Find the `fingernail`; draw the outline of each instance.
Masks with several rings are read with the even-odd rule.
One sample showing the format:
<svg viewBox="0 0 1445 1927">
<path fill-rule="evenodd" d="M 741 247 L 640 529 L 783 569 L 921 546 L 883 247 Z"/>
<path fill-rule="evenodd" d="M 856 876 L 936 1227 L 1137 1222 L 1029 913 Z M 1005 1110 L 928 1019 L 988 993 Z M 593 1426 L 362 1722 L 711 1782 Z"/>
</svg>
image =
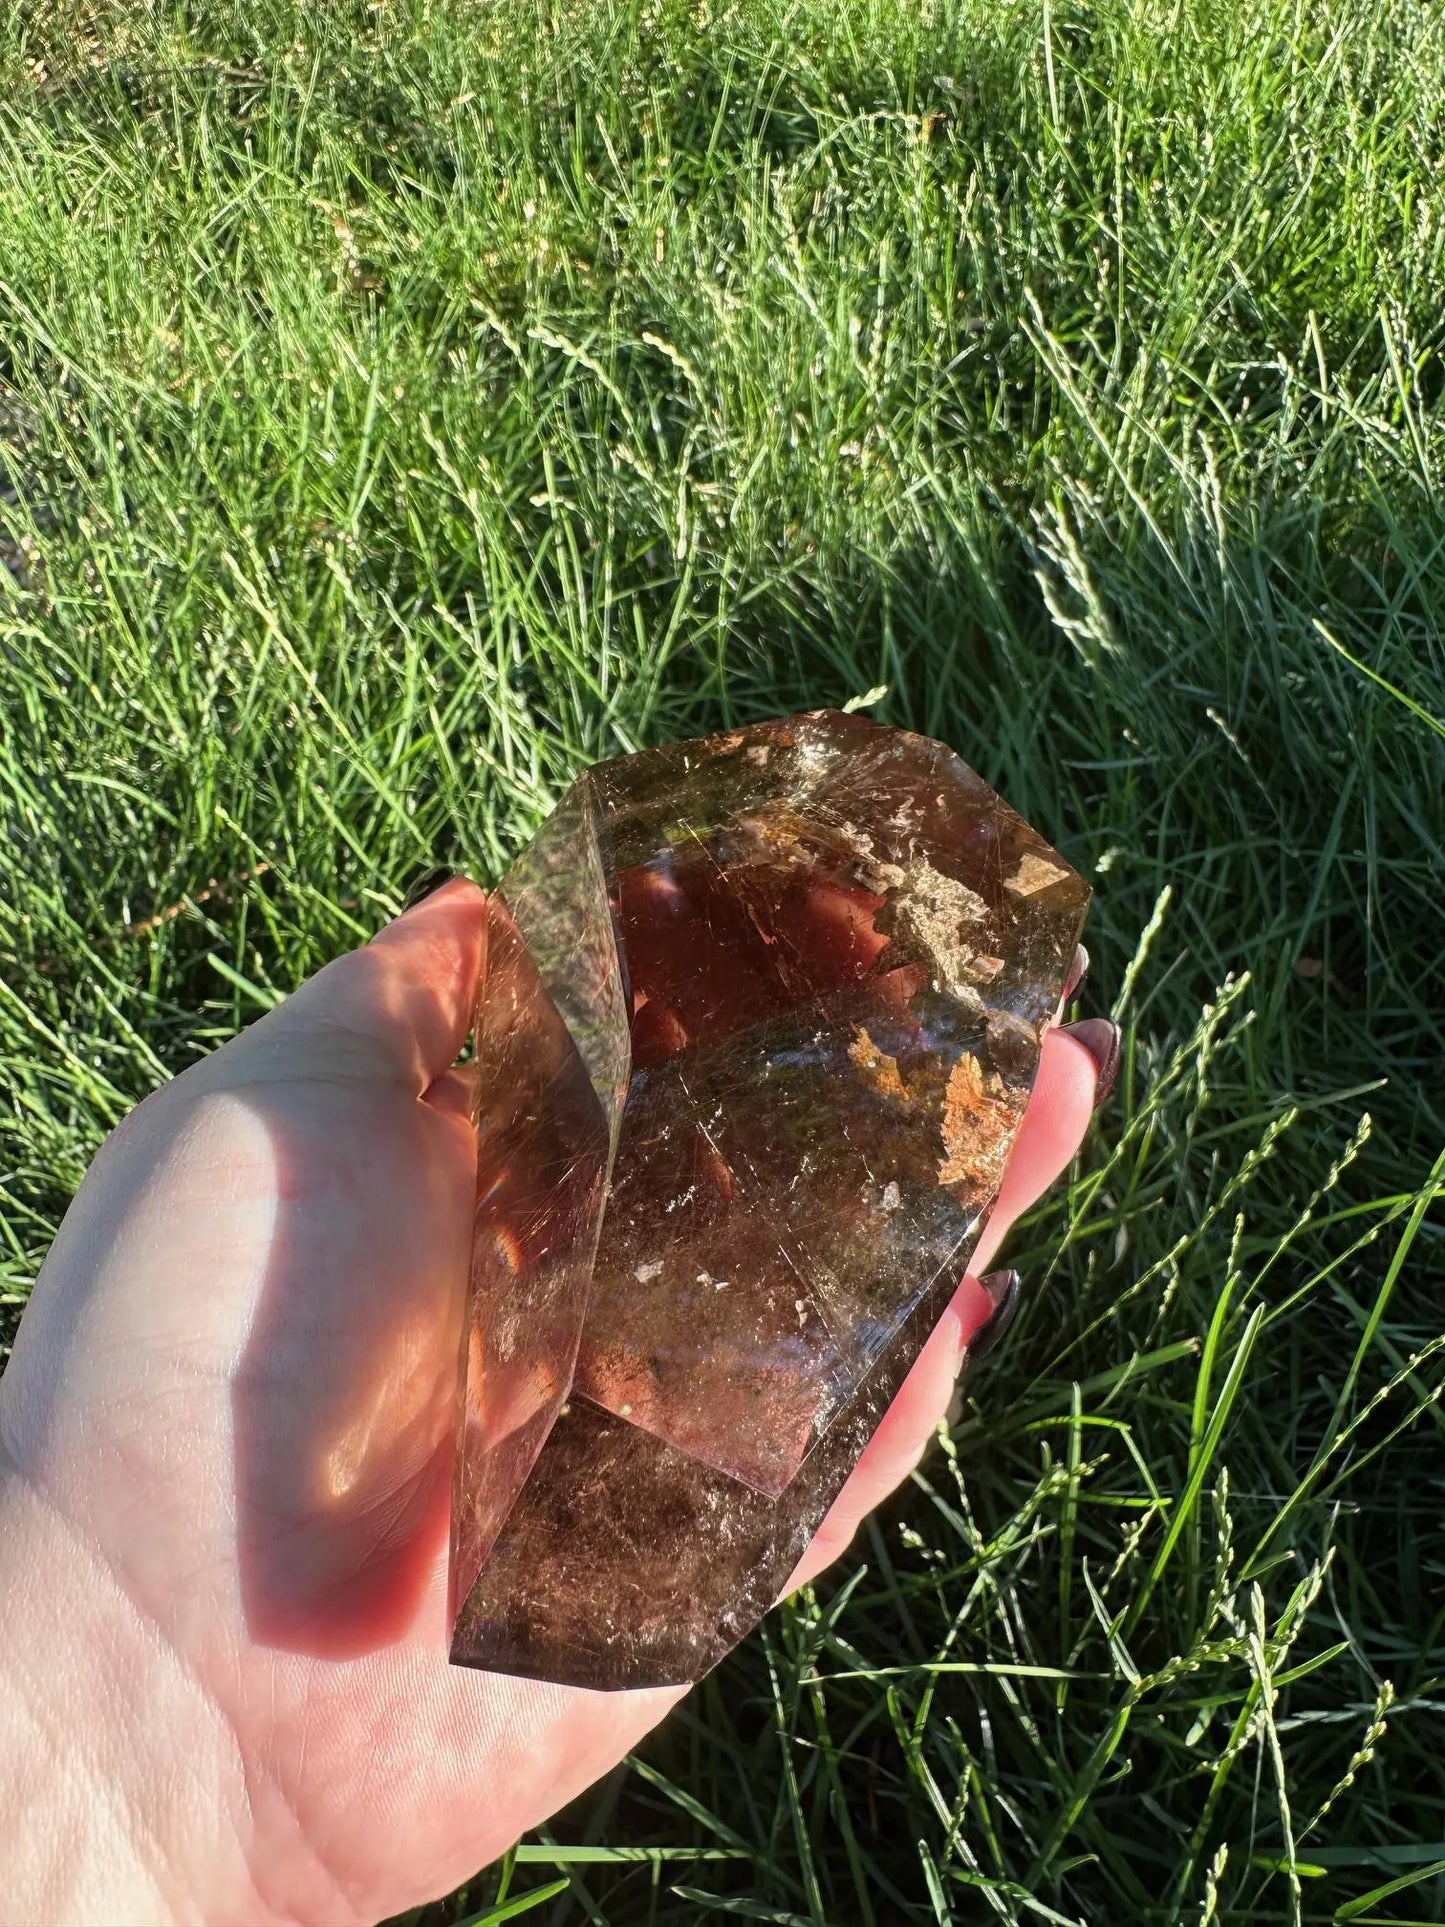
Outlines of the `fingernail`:
<svg viewBox="0 0 1445 1927">
<path fill-rule="evenodd" d="M 1095 1106 L 1100 1105 L 1108 1098 L 1117 1077 L 1121 1058 L 1121 1034 L 1118 1026 L 1107 1018 L 1088 1018 L 1063 1027 L 1065 1033 L 1083 1045 L 1093 1059 L 1096 1067 Z"/>
<path fill-rule="evenodd" d="M 1065 1002 L 1073 997 L 1086 977 L 1090 966 L 1089 953 L 1084 945 L 1080 944 L 1076 947 L 1064 993 Z"/>
<path fill-rule="evenodd" d="M 979 1281 L 992 1302 L 993 1309 L 982 1325 L 975 1331 L 967 1347 L 967 1360 L 975 1365 L 996 1349 L 1014 1321 L 1020 1300 L 1020 1276 L 1016 1269 L 1006 1269 L 986 1275 Z"/>
<path fill-rule="evenodd" d="M 421 874 L 405 893 L 402 904 L 402 914 L 415 907 L 427 897 L 452 880 L 456 873 L 448 868 L 433 868 Z"/>
</svg>

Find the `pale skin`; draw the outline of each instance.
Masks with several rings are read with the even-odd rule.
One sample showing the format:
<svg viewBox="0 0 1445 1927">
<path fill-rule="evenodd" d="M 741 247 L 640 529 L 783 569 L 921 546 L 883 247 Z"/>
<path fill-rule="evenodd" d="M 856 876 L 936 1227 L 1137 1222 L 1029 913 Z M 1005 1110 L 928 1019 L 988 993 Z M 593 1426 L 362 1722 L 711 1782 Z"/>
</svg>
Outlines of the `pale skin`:
<svg viewBox="0 0 1445 1927">
<path fill-rule="evenodd" d="M 452 1068 L 471 1016 L 486 912 L 481 891 L 461 880 L 431 896 L 235 1040 L 138 1106 L 103 1147 L 67 1215 L 33 1293 L 0 1395 L 0 1835 L 7 1922 L 367 1923 L 449 1890 L 613 1766 L 681 1697 L 681 1689 L 599 1694 L 455 1669 L 446 1662 L 447 1512 L 456 1353 L 476 1169 L 464 1076 Z M 794 1577 L 800 1585 L 844 1551 L 864 1515 L 914 1467 L 948 1401 L 967 1342 L 992 1307 L 967 1278 Z M 1094 1098 L 1095 1060 L 1066 1032 L 1052 1030 L 999 1202 L 972 1265 L 982 1274 L 1011 1223 L 1065 1167 L 1085 1131 Z"/>
</svg>

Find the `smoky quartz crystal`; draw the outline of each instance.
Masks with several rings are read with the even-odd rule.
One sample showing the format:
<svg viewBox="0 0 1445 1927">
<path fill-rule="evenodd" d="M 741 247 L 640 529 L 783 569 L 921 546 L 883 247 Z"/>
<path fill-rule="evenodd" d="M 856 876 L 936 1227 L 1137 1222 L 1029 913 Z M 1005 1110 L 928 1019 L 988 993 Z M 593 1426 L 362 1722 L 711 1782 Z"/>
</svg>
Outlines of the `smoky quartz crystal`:
<svg viewBox="0 0 1445 1927">
<path fill-rule="evenodd" d="M 584 771 L 493 893 L 476 1033 L 480 1094 L 478 1199 L 462 1359 L 450 1548 L 453 1661 L 600 1689 L 690 1681 L 714 1666 L 773 1603 L 959 1281 L 998 1185 L 1062 993 L 1089 893 L 1077 874 L 943 744 L 846 713 L 817 712 L 616 759 Z"/>
</svg>

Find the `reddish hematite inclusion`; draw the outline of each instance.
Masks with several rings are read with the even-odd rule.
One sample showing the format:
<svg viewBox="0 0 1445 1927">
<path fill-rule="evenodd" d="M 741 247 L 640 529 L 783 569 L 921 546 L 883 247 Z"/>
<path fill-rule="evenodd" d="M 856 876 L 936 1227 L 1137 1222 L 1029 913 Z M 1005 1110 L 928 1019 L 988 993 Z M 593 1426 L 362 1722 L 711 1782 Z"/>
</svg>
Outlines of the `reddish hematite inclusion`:
<svg viewBox="0 0 1445 1927">
<path fill-rule="evenodd" d="M 582 775 L 493 894 L 476 1034 L 481 1094 L 479 1181 L 453 1490 L 451 1658 L 460 1663 L 599 1688 L 682 1682 L 706 1671 L 767 1611 L 947 1301 L 992 1202 L 1037 1066 L 1040 1036 L 1059 1003 L 1089 892 L 1077 875 L 951 751 L 934 741 L 838 712 L 817 712 L 606 762 Z"/>
</svg>

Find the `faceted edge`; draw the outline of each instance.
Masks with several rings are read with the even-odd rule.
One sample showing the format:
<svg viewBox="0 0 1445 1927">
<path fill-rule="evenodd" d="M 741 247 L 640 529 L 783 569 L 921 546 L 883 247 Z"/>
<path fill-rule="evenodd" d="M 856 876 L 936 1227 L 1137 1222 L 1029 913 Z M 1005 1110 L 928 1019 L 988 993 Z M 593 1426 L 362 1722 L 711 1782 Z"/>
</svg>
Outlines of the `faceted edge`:
<svg viewBox="0 0 1445 1927">
<path fill-rule="evenodd" d="M 984 1207 L 973 1230 L 941 1269 L 776 1501 L 576 1395 L 558 1420 L 458 1620 L 451 1656 L 457 1664 L 596 1691 L 686 1685 L 710 1672 L 770 1611 L 898 1392 L 965 1272 L 996 1200 Z M 703 1536 L 711 1540 L 702 1570 L 728 1582 L 728 1590 L 708 1602 L 701 1629 L 690 1639 L 675 1622 L 645 1633 L 637 1624 L 648 1590 L 645 1572 L 611 1601 L 619 1631 L 596 1636 L 597 1617 L 610 1609 L 603 1585 L 620 1544 L 654 1545 L 660 1567 L 672 1572 L 688 1559 Z M 577 1518 L 567 1554 L 580 1570 L 550 1568 L 550 1581 L 577 1602 L 577 1624 L 548 1640 L 528 1596 L 544 1573 L 548 1501 L 566 1506 L 574 1462 L 582 1470 L 607 1448 L 624 1461 L 602 1504 L 590 1502 Z M 589 1532 L 597 1543 L 595 1556 L 586 1549 Z"/>
<path fill-rule="evenodd" d="M 607 1146 L 600 1181 L 601 1196 L 585 1261 L 588 1283 L 579 1311 L 567 1375 L 568 1387 L 530 1449 L 528 1466 L 506 1506 L 499 1513 L 491 1538 L 460 1598 L 458 1520 L 463 1503 L 462 1483 L 467 1465 L 468 1390 L 473 1338 L 473 1295 L 470 1275 L 459 1341 L 447 1577 L 451 1657 L 455 1659 L 456 1626 L 466 1603 L 502 1533 L 569 1395 L 591 1292 L 591 1275 L 603 1219 L 630 1076 L 631 1059 L 628 1039 L 626 971 L 608 898 L 598 830 L 597 806 L 589 771 L 582 772 L 493 891 L 493 901 L 507 917 L 536 970 L 540 992 L 547 996 L 578 1054 L 606 1124 Z M 508 893 L 508 881 L 523 872 L 523 884 L 511 892 L 520 902 L 530 893 L 523 865 L 544 845 L 547 828 L 565 816 L 570 804 L 580 814 L 586 865 L 591 872 L 610 955 L 615 1019 L 620 1023 L 621 1045 L 614 1077 L 598 1085 L 596 1053 L 589 1054 L 554 990 L 558 959 L 545 969 Z M 489 989 L 488 952 L 485 936 L 473 1035 L 481 1033 L 481 1010 Z M 474 1108 L 481 1111 L 480 1090 Z"/>
</svg>

